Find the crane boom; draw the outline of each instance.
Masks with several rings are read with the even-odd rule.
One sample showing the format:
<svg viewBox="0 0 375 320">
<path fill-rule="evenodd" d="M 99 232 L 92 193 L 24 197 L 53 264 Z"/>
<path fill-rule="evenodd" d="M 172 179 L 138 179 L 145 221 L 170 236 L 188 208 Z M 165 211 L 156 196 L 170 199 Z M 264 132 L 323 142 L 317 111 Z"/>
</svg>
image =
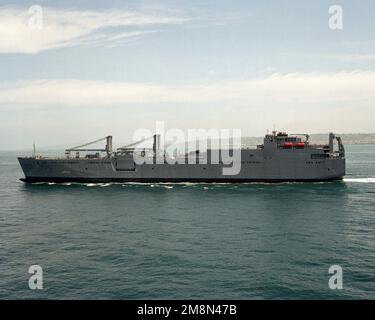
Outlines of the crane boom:
<svg viewBox="0 0 375 320">
<path fill-rule="evenodd" d="M 143 142 L 153 138 L 153 136 L 150 136 L 135 142 L 122 147 L 118 148 L 118 150 L 124 150 L 130 148 L 139 144 L 143 143 Z"/>
<path fill-rule="evenodd" d="M 107 151 L 108 153 L 110 147 L 111 150 L 112 146 L 110 146 L 111 142 L 111 136 L 106 136 L 108 137 L 101 138 L 91 142 L 87 143 L 74 147 L 67 149 L 66 148 L 66 152 L 77 151 L 100 151 L 102 152 Z M 102 149 L 97 148 L 89 149 L 83 149 L 83 148 L 88 146 L 105 140 L 107 140 L 107 145 L 105 149 L 101 148 Z"/>
</svg>

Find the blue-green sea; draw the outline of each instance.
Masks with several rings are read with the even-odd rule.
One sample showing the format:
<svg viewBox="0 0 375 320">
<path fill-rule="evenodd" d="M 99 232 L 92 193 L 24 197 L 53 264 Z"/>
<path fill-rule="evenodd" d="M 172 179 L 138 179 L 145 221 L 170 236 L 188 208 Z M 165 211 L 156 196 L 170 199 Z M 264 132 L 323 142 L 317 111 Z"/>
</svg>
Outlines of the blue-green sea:
<svg viewBox="0 0 375 320">
<path fill-rule="evenodd" d="M 375 145 L 347 145 L 347 176 L 343 182 L 319 183 L 251 184 L 74 184 L 56 185 L 51 184 L 25 185 L 17 179 L 23 176 L 16 157 L 24 154 L 19 152 L 0 152 L 0 299 L 301 299 L 375 299 Z M 28 270 L 31 265 L 40 265 L 43 269 L 43 290 L 30 290 L 28 284 L 29 276 Z M 328 270 L 331 265 L 341 265 L 343 272 L 343 290 L 331 290 L 328 285 L 329 277 Z"/>
</svg>

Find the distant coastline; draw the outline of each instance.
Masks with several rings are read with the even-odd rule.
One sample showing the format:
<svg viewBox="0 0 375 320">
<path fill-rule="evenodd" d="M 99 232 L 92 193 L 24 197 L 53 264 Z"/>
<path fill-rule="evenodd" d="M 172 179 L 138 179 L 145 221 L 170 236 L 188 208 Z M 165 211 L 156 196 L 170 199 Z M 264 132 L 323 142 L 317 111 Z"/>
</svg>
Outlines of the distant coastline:
<svg viewBox="0 0 375 320">
<path fill-rule="evenodd" d="M 375 133 L 351 133 L 347 134 L 339 134 L 342 139 L 344 144 L 348 145 L 353 144 L 375 144 Z M 328 133 L 324 134 L 311 134 L 309 139 L 311 143 L 324 144 L 328 143 Z M 243 146 L 252 146 L 257 145 L 263 143 L 263 137 L 243 137 L 242 142 Z"/>
<path fill-rule="evenodd" d="M 375 144 L 375 133 L 350 133 L 348 134 L 339 134 L 343 141 L 344 145 L 354 145 Z M 263 137 L 246 137 L 246 136 L 242 138 L 242 147 L 252 147 L 263 143 Z M 75 144 L 79 144 L 81 142 L 76 142 L 68 145 L 60 145 L 41 147 L 37 146 L 37 150 L 43 152 L 47 151 L 51 152 L 62 151 L 70 146 Z M 322 144 L 328 143 L 328 133 L 323 134 L 311 134 L 309 139 L 311 143 Z M 31 150 L 31 145 L 30 148 L 4 149 L 0 149 L 0 151 L 6 151 L 23 152 Z"/>
</svg>

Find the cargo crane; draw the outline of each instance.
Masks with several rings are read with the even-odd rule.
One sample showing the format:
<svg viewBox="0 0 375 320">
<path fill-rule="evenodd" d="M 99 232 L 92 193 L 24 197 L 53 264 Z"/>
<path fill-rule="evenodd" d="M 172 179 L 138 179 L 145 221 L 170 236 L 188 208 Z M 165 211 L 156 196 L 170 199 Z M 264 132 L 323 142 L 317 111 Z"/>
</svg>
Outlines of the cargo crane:
<svg viewBox="0 0 375 320">
<path fill-rule="evenodd" d="M 79 152 L 106 152 L 108 157 L 110 157 L 112 153 L 112 136 L 106 136 L 106 137 L 81 145 L 67 149 L 65 151 L 65 155 L 69 158 L 72 151 L 76 151 L 76 158 L 79 158 Z M 97 143 L 102 141 L 106 141 L 106 145 L 104 149 L 94 148 L 84 148 L 86 147 Z"/>
<path fill-rule="evenodd" d="M 134 147 L 142 143 L 151 139 L 153 139 L 153 147 L 152 149 L 155 155 L 160 149 L 160 135 L 156 135 L 155 133 L 155 135 L 141 139 L 141 140 L 135 142 L 122 147 L 116 149 L 122 153 L 123 153 L 127 151 L 133 151 L 136 149 L 132 147 Z M 146 148 L 143 148 L 143 150 L 146 150 Z"/>
</svg>

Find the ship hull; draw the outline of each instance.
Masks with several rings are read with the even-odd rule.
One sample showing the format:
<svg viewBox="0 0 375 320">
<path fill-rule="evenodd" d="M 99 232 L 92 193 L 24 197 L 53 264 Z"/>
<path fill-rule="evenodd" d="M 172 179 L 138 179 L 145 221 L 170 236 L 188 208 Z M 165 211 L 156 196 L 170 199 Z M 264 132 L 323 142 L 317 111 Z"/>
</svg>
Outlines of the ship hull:
<svg viewBox="0 0 375 320">
<path fill-rule="evenodd" d="M 34 177 L 30 178 L 20 178 L 20 180 L 26 183 L 86 183 L 132 183 L 130 182 L 139 183 L 143 183 L 147 184 L 152 183 L 274 183 L 297 182 L 303 183 L 314 182 L 328 182 L 339 181 L 343 180 L 343 177 L 331 178 L 307 179 L 235 179 L 231 178 L 223 179 L 171 179 L 173 178 L 166 179 L 156 178 L 152 179 L 148 178 L 137 179 L 115 178 L 78 178 L 38 177 Z"/>
<path fill-rule="evenodd" d="M 94 159 L 60 159 L 18 158 L 25 175 L 21 180 L 28 183 L 46 182 L 61 183 L 73 182 L 84 183 L 136 182 L 141 183 L 155 183 L 159 182 L 172 183 L 192 182 L 197 183 L 232 183 L 267 182 L 273 183 L 278 182 L 310 182 L 342 180 L 345 174 L 345 158 L 334 157 L 336 158 L 325 157 L 324 153 L 315 149 L 291 150 L 276 150 L 271 155 L 261 150 L 246 149 L 241 151 L 240 163 L 231 166 L 241 168 L 232 175 L 224 174 L 224 169 L 229 167 L 222 164 L 210 164 L 210 156 L 207 160 L 209 164 L 188 164 L 188 162 L 181 164 L 169 164 L 165 161 L 161 164 L 145 164 L 139 165 L 135 164 L 133 158 L 117 156 L 117 157 Z"/>
</svg>

